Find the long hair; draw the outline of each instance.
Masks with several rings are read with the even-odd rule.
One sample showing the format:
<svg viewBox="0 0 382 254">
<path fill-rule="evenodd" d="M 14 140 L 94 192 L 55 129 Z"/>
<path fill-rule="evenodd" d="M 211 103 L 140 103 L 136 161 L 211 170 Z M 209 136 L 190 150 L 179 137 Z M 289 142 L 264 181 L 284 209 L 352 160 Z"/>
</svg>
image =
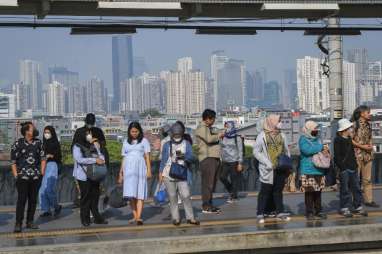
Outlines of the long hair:
<svg viewBox="0 0 382 254">
<path fill-rule="evenodd" d="M 351 120 L 355 125 L 355 129 L 356 131 L 359 127 L 359 121 L 363 112 L 370 111 L 370 107 L 366 105 L 361 105 L 355 109 L 352 116 Z"/>
<path fill-rule="evenodd" d="M 129 124 L 128 131 L 128 140 L 127 140 L 129 144 L 132 144 L 133 140 L 134 140 L 131 135 L 130 133 L 132 128 L 134 128 L 138 130 L 139 132 L 138 138 L 137 139 L 138 143 L 142 143 L 140 142 L 142 141 L 144 136 L 142 127 L 141 126 L 139 123 L 139 122 L 134 121 Z"/>
</svg>

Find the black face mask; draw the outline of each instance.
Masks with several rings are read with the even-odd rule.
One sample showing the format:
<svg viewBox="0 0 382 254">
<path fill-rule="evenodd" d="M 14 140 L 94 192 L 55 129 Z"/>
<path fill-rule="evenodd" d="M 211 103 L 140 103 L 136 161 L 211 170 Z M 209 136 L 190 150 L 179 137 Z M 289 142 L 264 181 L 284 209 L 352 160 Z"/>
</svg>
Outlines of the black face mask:
<svg viewBox="0 0 382 254">
<path fill-rule="evenodd" d="M 317 137 L 319 133 L 319 131 L 317 130 L 313 130 L 312 132 L 311 130 L 311 134 L 313 137 Z"/>
<path fill-rule="evenodd" d="M 33 137 L 38 137 L 39 135 L 39 131 L 36 129 L 34 129 L 33 132 Z"/>
</svg>

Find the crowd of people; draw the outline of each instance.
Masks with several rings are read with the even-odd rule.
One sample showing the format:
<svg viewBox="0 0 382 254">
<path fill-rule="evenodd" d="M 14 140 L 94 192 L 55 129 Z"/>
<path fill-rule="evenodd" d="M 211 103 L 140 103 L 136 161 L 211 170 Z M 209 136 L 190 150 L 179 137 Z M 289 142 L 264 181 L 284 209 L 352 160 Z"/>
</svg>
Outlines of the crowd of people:
<svg viewBox="0 0 382 254">
<path fill-rule="evenodd" d="M 168 196 L 172 223 L 178 227 L 182 221 L 179 211 L 179 203 L 183 204 L 187 223 L 193 225 L 201 224 L 194 214 L 190 190 L 191 178 L 190 165 L 198 159 L 201 178 L 202 213 L 217 214 L 222 211 L 213 203 L 213 195 L 218 180 L 221 181 L 229 195 L 227 203 L 235 203 L 239 197 L 240 177 L 243 167 L 245 146 L 243 138 L 239 135 L 234 121 L 229 121 L 224 124 L 224 131 L 214 128 L 216 112 L 207 108 L 203 113 L 201 123 L 194 132 L 195 143 L 186 131 L 184 124 L 179 121 L 172 125 L 163 127 L 158 184 L 164 184 Z M 370 108 L 361 105 L 355 111 L 351 120 L 341 119 L 338 123 L 337 135 L 334 137 L 332 155 L 328 144 L 321 143 L 319 125 L 313 121 L 306 121 L 299 140 L 300 160 L 299 166 L 301 190 L 305 197 L 305 214 L 307 219 L 327 219 L 322 207 L 322 191 L 326 186 L 326 174 L 335 164 L 338 174 L 340 194 L 340 212 L 345 218 L 355 215 L 368 216 L 363 206 L 379 207 L 373 200 L 371 177 L 373 152 Z M 11 150 L 12 172 L 15 179 L 18 196 L 16 208 L 16 220 L 14 232 L 22 232 L 26 203 L 28 202 L 26 221 L 26 229 L 39 229 L 33 220 L 39 198 L 41 207 L 41 217 L 59 216 L 62 209 L 57 200 L 57 188 L 58 173 L 62 160 L 60 144 L 55 129 L 51 126 L 45 127 L 42 141 L 38 138 L 39 132 L 31 121 L 21 124 L 22 137 L 14 143 Z M 270 114 L 264 121 L 262 130 L 257 137 L 253 149 L 253 157 L 258 163 L 259 178 L 261 185 L 258 195 L 257 212 L 258 223 L 264 223 L 266 219 L 272 217 L 282 221 L 290 221 L 290 215 L 284 210 L 283 192 L 286 181 L 293 168 L 288 142 L 282 131 L 282 121 L 280 115 Z M 95 126 L 95 115 L 90 113 L 85 117 L 85 126 L 76 130 L 71 147 L 74 162 L 73 174 L 79 194 L 80 219 L 83 226 L 87 227 L 93 224 L 108 224 L 98 209 L 98 204 L 100 197 L 100 183 L 107 173 L 109 165 L 109 156 L 106 146 L 106 139 L 101 129 Z M 144 202 L 148 197 L 148 178 L 152 177 L 150 154 L 150 142 L 145 138 L 141 125 L 137 122 L 130 122 L 127 137 L 123 143 L 121 154 L 123 158 L 117 180 L 117 184 L 122 185 L 124 199 L 129 202 L 133 217 L 128 223 L 143 226 L 142 214 L 144 207 Z M 197 148 L 197 156 L 193 151 L 193 143 Z"/>
</svg>

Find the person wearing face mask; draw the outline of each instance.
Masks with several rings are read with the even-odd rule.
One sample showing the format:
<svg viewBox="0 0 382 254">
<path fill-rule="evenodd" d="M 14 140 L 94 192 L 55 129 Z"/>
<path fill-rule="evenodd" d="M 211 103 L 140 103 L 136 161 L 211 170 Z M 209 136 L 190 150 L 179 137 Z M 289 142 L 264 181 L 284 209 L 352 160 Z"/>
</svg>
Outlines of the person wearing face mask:
<svg viewBox="0 0 382 254">
<path fill-rule="evenodd" d="M 283 193 L 282 193 L 288 173 L 280 169 L 278 163 L 279 157 L 283 155 L 290 156 L 288 145 L 285 135 L 281 131 L 282 126 L 281 123 L 281 119 L 279 115 L 271 114 L 265 120 L 263 126 L 263 130 L 257 137 L 253 149 L 253 155 L 259 162 L 259 169 L 261 186 L 258 196 L 258 200 L 257 215 L 258 223 L 263 224 L 265 221 L 265 215 L 270 212 L 268 207 L 275 207 L 276 219 L 283 221 L 289 221 L 290 217 L 284 212 L 283 197 Z"/>
<path fill-rule="evenodd" d="M 359 181 L 358 166 L 353 144 L 352 139 L 354 135 L 353 125 L 348 119 L 341 119 L 338 123 L 339 126 L 337 134 L 334 140 L 334 160 L 336 165 L 339 169 L 340 185 L 340 212 L 345 217 L 352 217 L 353 214 L 367 216 L 367 212 L 363 210 L 362 203 L 363 199 Z"/>
<path fill-rule="evenodd" d="M 79 136 L 74 140 L 73 153 L 74 164 L 73 175 L 78 183 L 80 191 L 80 212 L 81 222 L 84 227 L 88 227 L 91 223 L 90 216 L 90 211 L 94 218 L 94 224 L 105 224 L 109 223 L 101 216 L 98 209 L 98 205 L 100 194 L 100 182 L 89 179 L 86 174 L 86 166 L 94 164 L 102 165 L 105 164 L 105 158 L 100 149 L 100 144 L 94 139 L 90 128 L 90 130 L 83 137 Z M 89 150 L 93 156 L 89 157 L 84 156 Z"/>
<path fill-rule="evenodd" d="M 61 213 L 62 206 L 58 204 L 57 198 L 57 194 L 56 185 L 58 177 L 58 169 L 62 159 L 61 150 L 60 144 L 57 137 L 56 132 L 53 126 L 47 126 L 44 128 L 43 141 L 43 146 L 46 156 L 47 160 L 47 164 L 41 187 L 39 192 L 40 202 L 42 213 L 39 217 L 49 217 L 53 215 L 56 217 Z"/>
<path fill-rule="evenodd" d="M 41 177 L 45 174 L 46 158 L 42 142 L 38 138 L 39 133 L 32 122 L 26 122 L 21 125 L 21 133 L 23 137 L 16 141 L 13 145 L 11 149 L 12 173 L 16 181 L 16 186 L 18 195 L 16 209 L 16 220 L 14 232 L 18 233 L 22 231 L 22 225 L 24 218 L 25 206 L 28 201 L 28 205 L 26 223 L 26 228 L 31 229 L 38 229 L 38 226 L 34 222 L 34 216 L 36 209 L 38 193 L 41 183 Z"/>
<path fill-rule="evenodd" d="M 305 193 L 305 199 L 306 217 L 308 220 L 312 220 L 316 217 L 320 219 L 326 219 L 326 214 L 322 210 L 321 193 L 325 185 L 325 174 L 324 170 L 316 167 L 312 160 L 313 156 L 321 152 L 329 153 L 329 147 L 326 145 L 322 145 L 318 136 L 319 132 L 318 125 L 315 121 L 307 121 L 303 129 L 303 135 L 300 136 L 299 143 L 300 155 L 301 191 Z"/>
<path fill-rule="evenodd" d="M 170 176 L 170 169 L 172 164 L 176 163 L 181 165 L 189 170 L 189 165 L 193 159 L 192 147 L 188 140 L 184 140 L 184 131 L 183 126 L 176 122 L 171 129 L 171 140 L 166 143 L 163 148 L 162 160 L 161 160 L 159 181 L 164 183 L 169 196 L 171 214 L 174 226 L 180 226 L 181 221 L 179 213 L 178 196 L 182 199 L 188 224 L 199 225 L 199 221 L 195 220 L 191 200 L 190 189 L 187 180 L 183 180 L 175 179 Z"/>
</svg>

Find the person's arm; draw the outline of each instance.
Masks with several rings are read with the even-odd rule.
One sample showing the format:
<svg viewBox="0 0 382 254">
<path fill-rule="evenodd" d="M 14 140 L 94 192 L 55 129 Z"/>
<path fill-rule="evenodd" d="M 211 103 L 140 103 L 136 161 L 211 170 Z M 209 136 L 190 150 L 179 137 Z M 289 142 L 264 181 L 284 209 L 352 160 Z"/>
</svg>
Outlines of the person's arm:
<svg viewBox="0 0 382 254">
<path fill-rule="evenodd" d="M 346 149 L 348 149 L 344 146 L 344 142 L 340 142 L 342 141 L 336 138 L 334 141 L 334 161 L 337 166 L 342 170 L 344 170 L 344 162 L 343 164 L 346 154 Z"/>
<path fill-rule="evenodd" d="M 83 157 L 81 150 L 78 146 L 75 145 L 73 148 L 73 157 L 76 162 L 80 164 L 84 164 L 88 165 L 97 163 L 97 159 L 95 158 L 87 158 Z"/>
<path fill-rule="evenodd" d="M 243 155 L 244 154 L 243 147 L 243 142 L 241 137 L 239 136 L 235 138 L 237 139 L 237 145 L 239 156 L 239 164 L 242 164 L 244 160 Z"/>
<path fill-rule="evenodd" d="M 169 142 L 168 142 L 164 144 L 162 150 L 162 156 L 159 169 L 159 172 L 162 173 L 167 163 L 169 156 Z"/>
<path fill-rule="evenodd" d="M 310 142 L 308 141 L 303 138 L 302 137 L 299 141 L 299 145 L 300 151 L 303 155 L 308 156 L 312 156 L 322 151 L 323 149 L 323 145 L 319 143 L 314 144 L 316 143 Z"/>
<path fill-rule="evenodd" d="M 263 142 L 262 135 L 258 135 L 261 136 L 257 138 L 255 143 L 253 147 L 253 154 L 256 159 L 262 164 L 266 165 L 266 167 L 268 170 L 272 170 L 273 168 L 273 166 L 271 162 L 266 155 L 265 156 L 266 151 L 263 151 Z"/>
<path fill-rule="evenodd" d="M 372 144 L 366 144 L 364 145 L 357 142 L 353 139 L 352 142 L 354 147 L 355 146 L 357 148 L 367 151 L 372 151 L 373 149 L 373 148 Z"/>
<path fill-rule="evenodd" d="M 12 163 L 11 167 L 12 173 L 12 175 L 16 178 L 18 177 L 17 166 L 16 164 L 18 151 L 18 146 L 16 141 L 12 146 L 11 151 L 11 155 L 10 155 Z"/>
<path fill-rule="evenodd" d="M 192 146 L 189 141 L 186 141 L 186 145 L 185 160 L 187 163 L 191 163 L 194 159 L 193 150 L 192 151 Z"/>
<path fill-rule="evenodd" d="M 41 167 L 40 171 L 41 169 L 41 175 L 44 176 L 45 174 L 46 164 L 46 160 L 47 160 L 45 152 L 43 146 L 42 142 L 41 142 L 39 147 L 40 153 Z"/>
<path fill-rule="evenodd" d="M 152 174 L 151 171 L 151 167 L 150 152 L 151 150 L 149 142 L 145 139 L 143 140 L 144 144 L 143 142 L 145 152 L 144 154 L 144 158 L 146 163 L 147 173 L 147 177 L 150 178 L 151 178 Z"/>
<path fill-rule="evenodd" d="M 221 134 L 215 134 L 211 133 L 210 129 L 207 127 L 202 127 L 204 128 L 199 128 L 199 129 L 196 134 L 202 141 L 208 144 L 213 144 L 219 142 Z"/>
</svg>

